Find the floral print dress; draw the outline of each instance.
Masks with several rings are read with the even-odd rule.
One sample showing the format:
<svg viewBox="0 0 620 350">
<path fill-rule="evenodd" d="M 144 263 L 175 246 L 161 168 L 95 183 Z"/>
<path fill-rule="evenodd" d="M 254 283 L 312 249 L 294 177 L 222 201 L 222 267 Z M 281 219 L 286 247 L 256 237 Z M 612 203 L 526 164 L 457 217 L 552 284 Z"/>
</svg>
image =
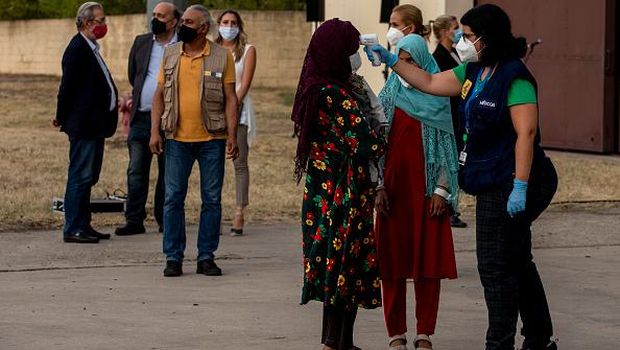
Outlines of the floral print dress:
<svg viewBox="0 0 620 350">
<path fill-rule="evenodd" d="M 377 262 L 376 243 L 373 228 L 374 189 L 368 171 L 369 160 L 378 159 L 384 152 L 386 145 L 384 138 L 377 136 L 362 116 L 356 102 L 345 90 L 333 85 L 326 85 L 320 90 L 318 119 L 314 126 L 302 208 L 303 253 L 304 257 L 304 281 L 301 304 L 314 300 L 349 310 L 356 307 L 373 308 L 381 306 L 380 282 Z"/>
</svg>

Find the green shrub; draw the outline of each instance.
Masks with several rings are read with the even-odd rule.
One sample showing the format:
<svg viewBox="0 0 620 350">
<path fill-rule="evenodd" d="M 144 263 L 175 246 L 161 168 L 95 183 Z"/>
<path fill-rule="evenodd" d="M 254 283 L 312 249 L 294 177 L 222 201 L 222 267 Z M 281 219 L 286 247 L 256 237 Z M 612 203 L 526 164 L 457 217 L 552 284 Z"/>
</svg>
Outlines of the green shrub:
<svg viewBox="0 0 620 350">
<path fill-rule="evenodd" d="M 78 7 L 86 0 L 2 0 L 0 7 L 0 20 L 38 19 L 39 18 L 69 18 L 74 17 Z M 301 0 L 188 0 L 187 5 L 198 4 L 202 4 L 209 8 L 216 9 L 223 9 L 232 8 L 242 10 L 303 10 L 305 7 L 305 1 Z M 146 0 L 98 0 L 104 7 L 107 15 L 142 13 L 146 12 Z"/>
<path fill-rule="evenodd" d="M 209 8 L 216 9 L 224 9 L 253 10 L 301 10 L 305 9 L 305 0 L 187 0 L 188 5 L 195 4 L 202 4 Z"/>
</svg>

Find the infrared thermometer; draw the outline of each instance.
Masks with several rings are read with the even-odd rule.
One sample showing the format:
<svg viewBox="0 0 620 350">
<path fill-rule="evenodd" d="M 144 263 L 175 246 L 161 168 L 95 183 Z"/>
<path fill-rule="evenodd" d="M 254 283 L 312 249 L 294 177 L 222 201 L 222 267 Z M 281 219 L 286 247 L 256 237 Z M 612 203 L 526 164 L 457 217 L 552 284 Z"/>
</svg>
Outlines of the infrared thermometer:
<svg viewBox="0 0 620 350">
<path fill-rule="evenodd" d="M 380 66 L 381 64 L 381 60 L 378 52 L 372 51 L 372 46 L 379 44 L 378 38 L 377 34 L 363 34 L 361 35 L 360 36 L 360 44 L 365 46 L 372 52 L 373 58 L 372 62 L 372 66 Z"/>
</svg>

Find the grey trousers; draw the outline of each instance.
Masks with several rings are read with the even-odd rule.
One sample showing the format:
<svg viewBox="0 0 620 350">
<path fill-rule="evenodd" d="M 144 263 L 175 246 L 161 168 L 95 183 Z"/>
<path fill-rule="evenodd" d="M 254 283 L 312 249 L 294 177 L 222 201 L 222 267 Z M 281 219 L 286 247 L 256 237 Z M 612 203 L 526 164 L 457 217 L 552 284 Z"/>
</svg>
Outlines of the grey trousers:
<svg viewBox="0 0 620 350">
<path fill-rule="evenodd" d="M 489 323 L 486 339 L 486 350 L 513 350 L 518 316 L 520 316 L 523 324 L 522 333 L 524 337 L 523 349 L 541 350 L 546 348 L 553 333 L 552 322 L 543 284 L 533 259 L 531 242 L 532 238 L 531 224 L 547 207 L 555 194 L 558 183 L 557 173 L 551 161 L 547 158 L 537 164 L 533 164 L 527 191 L 526 212 L 511 219 L 506 210 L 506 204 L 513 187 L 512 182 L 506 183 L 503 187 L 477 195 L 476 208 L 476 237 L 478 268 L 487 306 Z"/>
<path fill-rule="evenodd" d="M 248 158 L 249 146 L 247 141 L 248 127 L 249 126 L 240 124 L 237 130 L 237 143 L 239 150 L 239 157 L 233 161 L 235 171 L 236 193 L 236 205 L 239 207 L 246 207 L 249 203 L 249 181 L 250 177 L 249 175 Z"/>
</svg>

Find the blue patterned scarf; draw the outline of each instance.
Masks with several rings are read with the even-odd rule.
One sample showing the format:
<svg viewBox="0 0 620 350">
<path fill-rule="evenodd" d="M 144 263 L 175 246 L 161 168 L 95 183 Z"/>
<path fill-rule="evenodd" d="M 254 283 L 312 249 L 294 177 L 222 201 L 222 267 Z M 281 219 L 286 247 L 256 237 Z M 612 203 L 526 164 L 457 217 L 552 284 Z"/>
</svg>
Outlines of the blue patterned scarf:
<svg viewBox="0 0 620 350">
<path fill-rule="evenodd" d="M 383 106 L 386 117 L 390 128 L 393 121 L 395 106 L 404 111 L 408 116 L 419 120 L 422 124 L 422 132 L 426 169 L 426 196 L 431 197 L 440 179 L 446 184 L 451 193 L 449 201 L 455 209 L 458 203 L 458 171 L 457 150 L 451 116 L 449 98 L 430 95 L 413 88 L 405 88 L 399 80 L 397 74 L 393 72 L 378 96 Z M 396 47 L 396 54 L 402 50 L 408 52 L 416 63 L 423 69 L 432 74 L 440 72 L 435 60 L 429 52 L 424 38 L 416 34 L 410 34 L 401 39 Z"/>
</svg>

